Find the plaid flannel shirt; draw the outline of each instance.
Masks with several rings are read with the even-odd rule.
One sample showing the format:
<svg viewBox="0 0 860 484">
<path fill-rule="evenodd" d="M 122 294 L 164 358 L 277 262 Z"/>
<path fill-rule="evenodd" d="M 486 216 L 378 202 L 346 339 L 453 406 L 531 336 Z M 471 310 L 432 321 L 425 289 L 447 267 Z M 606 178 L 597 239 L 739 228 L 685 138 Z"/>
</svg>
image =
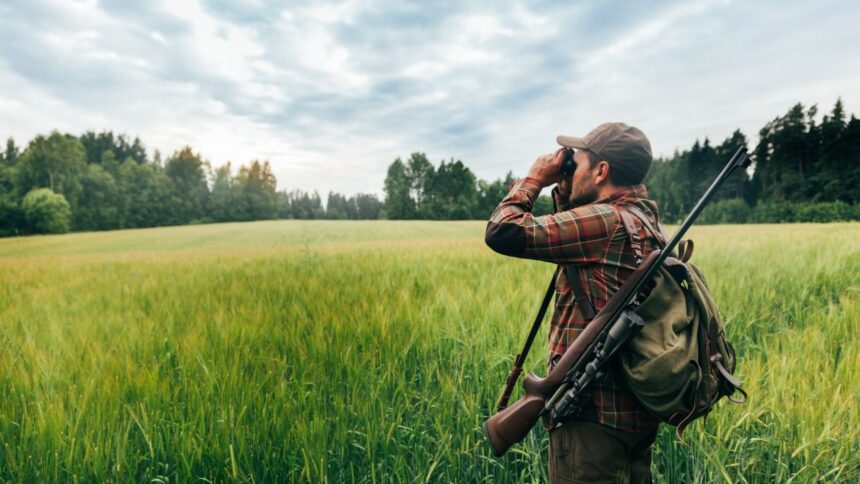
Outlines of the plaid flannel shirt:
<svg viewBox="0 0 860 484">
<path fill-rule="evenodd" d="M 540 260 L 557 264 L 571 264 L 576 266 L 580 281 L 596 311 L 600 310 L 638 265 L 615 205 L 628 204 L 637 206 L 656 224 L 658 216 L 656 204 L 647 198 L 647 191 L 644 185 L 623 188 L 612 195 L 588 205 L 569 207 L 566 200 L 561 200 L 557 187 L 552 192 L 556 207 L 555 214 L 535 216 L 531 213 L 534 202 L 541 190 L 539 183 L 528 177 L 512 183 L 508 194 L 493 212 L 487 226 L 486 243 L 494 250 L 505 255 Z M 611 364 L 604 379 L 595 383 L 577 417 L 629 432 L 647 432 L 656 428 L 659 421 L 645 410 L 629 391 L 617 366 Z M 556 299 L 550 333 L 550 367 L 584 329 L 589 322 L 574 302 L 575 298 L 568 281 L 566 271 L 561 270 L 556 281 Z M 640 235 L 645 256 L 656 247 L 653 237 L 636 218 L 632 217 Z"/>
</svg>

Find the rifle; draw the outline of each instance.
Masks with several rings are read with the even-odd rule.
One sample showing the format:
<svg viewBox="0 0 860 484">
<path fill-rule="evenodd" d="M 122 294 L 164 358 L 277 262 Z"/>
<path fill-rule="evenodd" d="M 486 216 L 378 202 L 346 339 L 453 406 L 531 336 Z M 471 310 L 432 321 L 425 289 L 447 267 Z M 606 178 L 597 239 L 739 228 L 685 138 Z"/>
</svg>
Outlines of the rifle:
<svg viewBox="0 0 860 484">
<path fill-rule="evenodd" d="M 645 322 L 633 310 L 644 297 L 643 290 L 665 260 L 669 256 L 719 187 L 738 168 L 745 168 L 751 164 L 745 147 L 740 147 L 735 153 L 683 222 L 678 230 L 662 249 L 652 251 L 616 292 L 568 348 L 554 367 L 542 379 L 531 373 L 524 377 L 523 386 L 525 395 L 509 407 L 505 408 L 506 399 L 500 402 L 500 411 L 483 423 L 482 429 L 495 456 L 500 458 L 514 444 L 523 440 L 540 417 L 550 415 L 555 421 L 572 415 L 581 404 L 584 393 L 591 383 L 601 377 L 606 363 Z M 526 355 L 520 354 L 517 358 L 520 367 Z"/>
</svg>

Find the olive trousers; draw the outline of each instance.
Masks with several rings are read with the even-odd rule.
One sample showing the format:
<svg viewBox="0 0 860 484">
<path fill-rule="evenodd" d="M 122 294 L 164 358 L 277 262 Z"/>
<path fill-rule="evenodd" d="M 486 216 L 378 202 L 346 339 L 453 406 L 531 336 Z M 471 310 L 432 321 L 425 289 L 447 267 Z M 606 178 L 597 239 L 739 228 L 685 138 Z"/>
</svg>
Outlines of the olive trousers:
<svg viewBox="0 0 860 484">
<path fill-rule="evenodd" d="M 652 447 L 656 437 L 656 430 L 645 433 L 632 433 L 619 430 L 594 422 L 579 420 L 572 420 L 551 431 L 549 437 L 549 479 L 553 483 L 650 483 Z"/>
</svg>

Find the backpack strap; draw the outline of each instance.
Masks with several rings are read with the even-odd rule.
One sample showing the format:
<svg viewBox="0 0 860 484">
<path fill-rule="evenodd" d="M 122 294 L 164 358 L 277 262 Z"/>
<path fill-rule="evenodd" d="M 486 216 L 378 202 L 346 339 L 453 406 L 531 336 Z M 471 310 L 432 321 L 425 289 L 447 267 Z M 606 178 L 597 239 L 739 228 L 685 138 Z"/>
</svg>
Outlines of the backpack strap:
<svg viewBox="0 0 860 484">
<path fill-rule="evenodd" d="M 631 216 L 629 212 L 621 206 L 617 206 L 617 210 L 628 236 L 634 253 L 637 259 L 637 264 L 641 264 L 644 259 L 642 248 L 642 242 L 639 233 L 636 229 Z"/>
<path fill-rule="evenodd" d="M 677 258 L 683 262 L 688 262 L 692 255 L 694 244 L 692 240 L 681 240 L 678 245 L 679 257 Z"/>
<path fill-rule="evenodd" d="M 579 270 L 577 266 L 570 264 L 564 265 L 568 282 L 574 295 L 576 304 L 580 309 L 585 319 L 589 320 L 593 319 L 596 313 L 591 301 L 581 283 L 579 276 Z"/>
<path fill-rule="evenodd" d="M 656 229 L 645 214 L 637 207 L 633 205 L 627 204 L 621 206 L 626 210 L 635 215 L 650 232 L 657 241 L 660 248 L 665 247 L 666 242 L 669 238 L 665 228 L 662 223 L 658 219 L 658 228 Z"/>
<path fill-rule="evenodd" d="M 634 215 L 640 220 L 645 227 L 653 236 L 660 248 L 664 248 L 669 238 L 669 236 L 662 222 L 658 217 L 657 222 L 656 229 L 641 209 L 633 205 L 626 204 L 620 206 L 623 210 L 628 211 Z M 688 261 L 692 254 L 693 248 L 693 240 L 681 240 L 678 245 L 678 249 L 669 254 L 673 257 L 678 253 L 678 259 L 684 262 Z"/>
<path fill-rule="evenodd" d="M 723 359 L 722 355 L 719 353 L 715 353 L 710 359 L 712 363 L 717 369 L 720 374 L 732 387 L 737 388 L 741 386 L 741 382 L 734 377 L 725 367 L 722 363 Z"/>
</svg>

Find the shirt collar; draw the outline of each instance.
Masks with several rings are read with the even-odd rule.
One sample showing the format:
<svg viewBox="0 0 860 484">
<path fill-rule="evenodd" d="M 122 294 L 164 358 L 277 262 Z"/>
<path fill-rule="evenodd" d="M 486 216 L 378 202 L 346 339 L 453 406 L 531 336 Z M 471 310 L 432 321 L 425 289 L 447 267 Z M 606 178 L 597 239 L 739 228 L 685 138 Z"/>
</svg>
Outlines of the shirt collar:
<svg viewBox="0 0 860 484">
<path fill-rule="evenodd" d="M 595 204 L 608 204 L 619 205 L 637 201 L 648 198 L 647 190 L 644 184 L 635 185 L 621 188 L 608 196 L 593 202 Z"/>
</svg>

